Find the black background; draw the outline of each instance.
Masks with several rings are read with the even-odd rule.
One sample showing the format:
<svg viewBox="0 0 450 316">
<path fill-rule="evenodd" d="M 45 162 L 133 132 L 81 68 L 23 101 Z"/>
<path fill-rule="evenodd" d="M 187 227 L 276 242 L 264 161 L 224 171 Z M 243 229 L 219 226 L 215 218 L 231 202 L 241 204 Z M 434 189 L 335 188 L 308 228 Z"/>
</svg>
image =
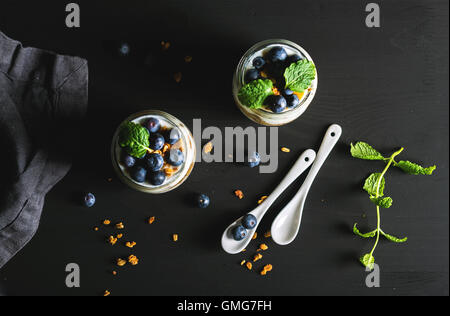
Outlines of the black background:
<svg viewBox="0 0 450 316">
<path fill-rule="evenodd" d="M 65 28 L 65 1 L 2 1 L 0 7 L 0 30 L 27 45 L 88 58 L 90 71 L 90 102 L 87 123 L 79 128 L 83 141 L 71 173 L 48 195 L 39 231 L 30 244 L 0 271 L 0 293 L 12 295 L 101 295 L 106 288 L 114 295 L 449 295 L 449 251 L 448 147 L 449 141 L 448 60 L 448 1 L 377 1 L 381 7 L 381 28 L 371 30 L 365 26 L 365 1 L 95 1 L 78 1 L 81 7 L 81 29 Z M 146 109 L 160 109 L 175 115 L 191 127 L 193 118 L 201 118 L 203 126 L 256 126 L 241 114 L 234 104 L 231 92 L 232 73 L 241 55 L 254 43 L 269 38 L 285 38 L 300 44 L 310 53 L 318 67 L 319 90 L 309 109 L 296 121 L 279 129 L 279 145 L 291 148 L 291 154 L 280 153 L 278 172 L 260 175 L 257 170 L 224 163 L 198 163 L 188 181 L 173 192 L 155 196 L 132 191 L 115 178 L 109 159 L 110 140 L 117 124 L 129 114 Z M 333 122 L 343 126 L 343 136 L 319 174 L 308 197 L 300 235 L 291 245 L 282 247 L 266 239 L 269 248 L 255 270 L 267 262 L 273 264 L 274 270 L 264 277 L 244 269 L 238 263 L 252 255 L 258 243 L 251 243 L 246 254 L 231 256 L 220 250 L 220 237 L 224 228 L 233 220 L 254 207 L 260 196 L 270 192 L 305 148 L 318 148 L 325 129 Z M 350 141 L 365 140 L 387 154 L 400 146 L 407 148 L 401 157 L 428 165 L 437 163 L 438 169 L 432 177 L 407 176 L 395 169 L 389 172 L 386 189 L 394 199 L 394 206 L 382 214 L 383 231 L 410 238 L 406 244 L 398 245 L 382 241 L 375 254 L 381 269 L 381 289 L 370 289 L 365 286 L 366 273 L 357 260 L 360 255 L 370 250 L 373 242 L 355 237 L 350 230 L 355 221 L 365 230 L 376 226 L 375 209 L 360 187 L 365 176 L 382 168 L 382 163 L 353 160 L 348 153 Z M 137 267 L 114 268 L 114 260 L 131 252 L 122 245 L 110 246 L 104 240 L 114 229 L 92 230 L 105 218 L 126 223 L 124 240 L 135 240 L 138 244 L 133 251 L 141 260 Z M 81 288 L 71 290 L 65 286 L 65 265 L 73 261 L 81 266 Z M 271 221 L 300 185 L 302 177 L 273 207 L 261 224 L 260 235 L 270 227 Z M 197 192 L 204 192 L 212 198 L 211 206 L 204 210 L 193 207 L 189 199 Z M 96 206 L 89 210 L 77 204 L 82 191 L 92 191 L 97 198 Z M 113 44 L 121 40 L 130 42 L 132 54 L 125 58 L 116 57 Z M 171 41 L 171 48 L 163 54 L 160 50 L 161 40 Z M 184 74 L 181 84 L 174 83 L 173 74 L 179 70 Z M 241 189 L 245 194 L 243 201 L 233 197 L 234 189 Z M 171 241 L 171 233 L 178 233 L 181 239 L 176 243 Z M 184 55 L 194 56 L 191 64 L 184 64 Z M 150 216 L 156 216 L 156 222 L 150 226 L 145 221 Z M 111 276 L 112 269 L 120 271 L 118 276 Z M 143 63 L 149 53 L 150 64 Z"/>
</svg>

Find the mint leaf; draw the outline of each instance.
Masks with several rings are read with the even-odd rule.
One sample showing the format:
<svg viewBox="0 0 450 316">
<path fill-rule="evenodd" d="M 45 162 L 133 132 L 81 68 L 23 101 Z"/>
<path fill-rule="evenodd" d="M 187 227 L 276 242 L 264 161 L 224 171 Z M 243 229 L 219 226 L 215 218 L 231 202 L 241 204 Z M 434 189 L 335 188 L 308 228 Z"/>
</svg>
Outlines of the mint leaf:
<svg viewBox="0 0 450 316">
<path fill-rule="evenodd" d="M 286 87 L 293 91 L 301 93 L 309 87 L 310 87 L 311 83 L 316 77 L 316 70 L 315 66 L 312 62 L 305 59 L 303 59 L 291 64 L 284 72 L 284 76 L 286 83 Z"/>
<path fill-rule="evenodd" d="M 405 172 L 412 175 L 431 175 L 432 173 L 436 168 L 436 166 L 432 166 L 425 168 L 415 163 L 413 163 L 409 161 L 399 161 L 399 162 L 395 164 L 395 166 L 400 168 L 401 169 Z"/>
<path fill-rule="evenodd" d="M 381 207 L 385 208 L 389 208 L 392 206 L 393 202 L 392 198 L 388 197 L 383 197 L 385 198 L 379 197 L 380 198 L 370 197 L 370 200 L 375 204 Z"/>
<path fill-rule="evenodd" d="M 376 228 L 375 230 L 364 234 L 360 232 L 358 228 L 357 227 L 357 223 L 355 223 L 353 229 L 353 233 L 361 237 L 366 238 L 372 238 L 376 236 L 377 232 Z"/>
<path fill-rule="evenodd" d="M 364 142 L 357 142 L 355 145 L 351 144 L 351 155 L 356 158 L 368 160 L 384 160 L 384 157 L 376 150 L 368 144 Z"/>
<path fill-rule="evenodd" d="M 372 196 L 377 196 L 377 192 L 378 180 L 380 179 L 381 173 L 373 173 L 366 179 L 363 188 L 366 191 Z M 382 197 L 384 195 L 385 181 L 384 177 L 382 177 L 381 180 L 379 189 L 378 194 L 379 197 Z"/>
<path fill-rule="evenodd" d="M 152 151 L 148 148 L 149 144 L 149 133 L 147 129 L 138 124 L 133 123 L 128 121 L 122 124 L 120 128 L 118 142 L 120 146 L 124 148 L 131 156 L 138 158 L 142 158 L 148 151 Z"/>
<path fill-rule="evenodd" d="M 272 90 L 273 84 L 271 80 L 267 79 L 259 79 L 250 82 L 243 86 L 238 93 L 238 98 L 242 104 L 253 109 L 257 109 L 262 107 L 264 101 L 269 95 L 273 94 Z"/>
<path fill-rule="evenodd" d="M 391 235 L 387 234 L 381 230 L 380 229 L 380 233 L 389 240 L 396 243 L 403 243 L 407 241 L 409 239 L 406 237 L 402 239 L 396 237 Z"/>
<path fill-rule="evenodd" d="M 375 261 L 375 259 L 371 254 L 367 254 L 360 258 L 360 261 L 363 265 L 371 270 L 373 270 Z"/>
</svg>

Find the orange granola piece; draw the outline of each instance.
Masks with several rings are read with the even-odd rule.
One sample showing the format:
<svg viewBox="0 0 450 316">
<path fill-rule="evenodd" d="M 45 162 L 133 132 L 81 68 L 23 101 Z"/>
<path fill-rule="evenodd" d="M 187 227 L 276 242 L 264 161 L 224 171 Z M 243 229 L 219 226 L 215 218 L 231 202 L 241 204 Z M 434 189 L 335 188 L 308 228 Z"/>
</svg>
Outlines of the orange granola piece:
<svg viewBox="0 0 450 316">
<path fill-rule="evenodd" d="M 107 290 L 106 289 L 103 295 L 105 297 L 110 296 L 111 293 Z"/>
<path fill-rule="evenodd" d="M 173 236 L 172 237 L 174 242 L 178 241 L 178 234 L 173 234 Z"/>
<path fill-rule="evenodd" d="M 128 262 L 133 265 L 137 265 L 139 261 L 139 259 L 134 255 L 130 255 L 128 258 Z"/>
<path fill-rule="evenodd" d="M 166 153 L 171 147 L 171 145 L 167 143 L 165 143 L 162 149 L 162 153 Z"/>
<path fill-rule="evenodd" d="M 264 234 L 264 237 L 268 238 L 271 237 L 271 233 L 272 232 L 268 231 Z"/>
<path fill-rule="evenodd" d="M 182 78 L 182 73 L 180 72 L 178 72 L 174 74 L 174 79 L 176 83 L 180 83 Z"/>
<path fill-rule="evenodd" d="M 298 100 L 301 100 L 304 94 L 304 92 L 299 92 L 301 93 L 297 92 L 294 91 L 293 93 L 300 99 Z"/>
<path fill-rule="evenodd" d="M 123 234 L 117 234 L 116 238 L 119 239 L 121 239 L 123 236 Z"/>
<path fill-rule="evenodd" d="M 290 149 L 286 147 L 281 147 L 281 151 L 287 153 L 291 152 L 290 151 Z"/>
<path fill-rule="evenodd" d="M 148 223 L 151 224 L 155 221 L 155 216 L 153 216 L 149 218 Z"/>
<path fill-rule="evenodd" d="M 263 70 L 262 72 L 261 70 L 260 75 L 262 78 L 267 78 L 268 77 L 267 72 L 266 74 Z"/>
<path fill-rule="evenodd" d="M 114 275 L 117 275 L 117 271 L 112 271 L 113 276 Z"/>
<path fill-rule="evenodd" d="M 263 269 L 266 271 L 271 271 L 273 268 L 274 267 L 270 264 L 266 264 L 268 265 L 265 265 Z"/>
<path fill-rule="evenodd" d="M 252 237 L 252 241 L 253 240 L 257 238 L 257 233 L 256 231 Z"/>
<path fill-rule="evenodd" d="M 133 248 L 136 244 L 136 242 L 132 241 L 134 242 L 126 242 L 125 246 L 129 248 Z"/>
<path fill-rule="evenodd" d="M 106 218 L 103 222 L 104 225 L 110 225 L 111 223 L 111 221 L 107 219 Z"/>
<path fill-rule="evenodd" d="M 127 261 L 123 259 L 119 258 L 117 260 L 117 265 L 122 267 L 122 266 L 126 265 Z"/>
<path fill-rule="evenodd" d="M 120 222 L 116 224 L 116 228 L 119 229 L 124 229 L 125 226 L 124 225 L 122 222 Z"/>
<path fill-rule="evenodd" d="M 242 260 L 240 264 L 241 266 L 245 264 L 246 262 L 246 260 Z"/>
<path fill-rule="evenodd" d="M 259 273 L 262 275 L 266 275 L 267 273 L 268 272 L 264 269 Z"/>
<path fill-rule="evenodd" d="M 258 253 L 258 254 L 255 255 L 253 259 L 253 262 L 255 262 L 261 259 L 262 259 L 263 256 L 262 255 Z"/>
<path fill-rule="evenodd" d="M 100 229 L 98 227 L 94 227 L 94 231 L 98 231 Z"/>
<path fill-rule="evenodd" d="M 275 95 L 280 95 L 280 94 L 279 90 L 275 87 L 272 88 L 272 93 Z"/>
<path fill-rule="evenodd" d="M 193 59 L 192 56 L 186 56 L 185 55 L 184 60 L 186 63 L 190 63 L 192 60 Z"/>
<path fill-rule="evenodd" d="M 115 245 L 117 242 L 117 238 L 116 238 L 112 236 L 111 235 L 108 239 L 108 241 L 111 245 Z"/>
<path fill-rule="evenodd" d="M 246 266 L 248 270 L 252 270 L 252 263 L 251 262 L 247 262 L 246 265 Z"/>
<path fill-rule="evenodd" d="M 212 142 L 208 142 L 208 143 L 204 145 L 203 150 L 205 153 L 209 153 L 213 150 L 213 146 Z"/>
<path fill-rule="evenodd" d="M 170 47 L 171 43 L 169 42 L 161 41 L 161 49 L 164 51 L 168 50 Z"/>
<path fill-rule="evenodd" d="M 260 203 L 264 202 L 264 200 L 266 200 L 268 196 L 263 196 L 259 199 L 261 200 L 258 200 L 258 204 L 262 204 Z"/>
<path fill-rule="evenodd" d="M 242 191 L 240 190 L 235 190 L 234 194 L 240 199 L 243 199 L 244 195 Z"/>
<path fill-rule="evenodd" d="M 259 247 L 259 249 L 264 251 L 268 249 L 268 246 L 267 245 L 263 243 L 263 245 L 262 243 Z"/>
</svg>

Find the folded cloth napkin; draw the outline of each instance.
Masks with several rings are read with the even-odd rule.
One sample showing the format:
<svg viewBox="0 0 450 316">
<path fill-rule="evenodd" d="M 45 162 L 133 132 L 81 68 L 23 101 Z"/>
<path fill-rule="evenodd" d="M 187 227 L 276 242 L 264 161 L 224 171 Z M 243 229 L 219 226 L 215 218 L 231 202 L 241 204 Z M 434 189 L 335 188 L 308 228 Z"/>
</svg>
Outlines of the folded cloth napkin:
<svg viewBox="0 0 450 316">
<path fill-rule="evenodd" d="M 80 122 L 85 115 L 88 98 L 88 68 L 86 60 L 76 57 L 64 56 L 34 48 L 25 48 L 20 43 L 9 38 L 0 31 L 0 243 L 0 268 L 30 241 L 36 232 L 38 227 L 45 197 L 51 188 L 66 175 L 70 167 L 70 158 L 76 149 L 77 135 L 81 135 Z"/>
</svg>

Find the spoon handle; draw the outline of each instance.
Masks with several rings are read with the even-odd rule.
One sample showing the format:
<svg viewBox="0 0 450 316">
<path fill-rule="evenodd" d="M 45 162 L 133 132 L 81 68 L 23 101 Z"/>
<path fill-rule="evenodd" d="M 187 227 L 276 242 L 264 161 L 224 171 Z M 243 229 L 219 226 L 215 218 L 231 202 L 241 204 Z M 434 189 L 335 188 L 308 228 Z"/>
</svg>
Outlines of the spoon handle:
<svg viewBox="0 0 450 316">
<path fill-rule="evenodd" d="M 293 182 L 315 161 L 316 155 L 315 150 L 309 149 L 303 152 L 283 179 L 268 197 L 264 202 L 267 210 L 272 203 L 276 200 L 281 193 L 285 191 L 288 186 Z"/>
</svg>

